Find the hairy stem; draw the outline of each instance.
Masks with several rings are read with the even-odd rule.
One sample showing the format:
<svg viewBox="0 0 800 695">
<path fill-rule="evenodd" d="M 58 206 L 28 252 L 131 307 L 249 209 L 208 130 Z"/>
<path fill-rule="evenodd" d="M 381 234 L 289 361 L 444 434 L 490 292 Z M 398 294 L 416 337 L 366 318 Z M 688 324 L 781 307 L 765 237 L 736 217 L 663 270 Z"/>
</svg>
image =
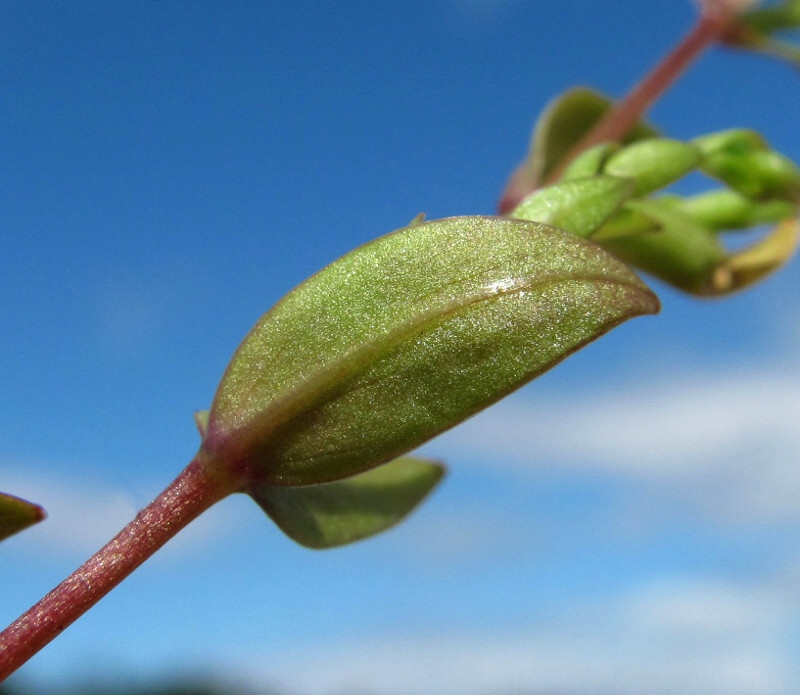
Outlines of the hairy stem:
<svg viewBox="0 0 800 695">
<path fill-rule="evenodd" d="M 154 501 L 137 514 L 136 518 L 95 555 L 0 634 L 0 683 L 96 603 L 191 521 L 233 491 L 232 484 L 223 482 L 210 474 L 196 458 Z"/>
</svg>

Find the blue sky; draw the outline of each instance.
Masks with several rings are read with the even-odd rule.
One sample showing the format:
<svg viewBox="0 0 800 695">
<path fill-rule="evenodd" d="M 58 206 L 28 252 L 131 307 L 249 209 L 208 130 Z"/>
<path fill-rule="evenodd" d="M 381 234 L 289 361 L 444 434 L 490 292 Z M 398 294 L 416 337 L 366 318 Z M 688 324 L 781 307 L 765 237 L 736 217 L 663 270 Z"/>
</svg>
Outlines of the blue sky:
<svg viewBox="0 0 800 695">
<path fill-rule="evenodd" d="M 420 211 L 433 217 L 491 213 L 507 176 L 525 152 L 533 119 L 551 97 L 578 83 L 619 96 L 690 26 L 695 8 L 688 0 L 614 4 L 575 0 L 429 0 L 425 2 L 26 2 L 5 2 L 0 30 L 2 179 L 0 489 L 34 499 L 49 509 L 49 521 L 0 545 L 0 622 L 7 624 L 114 534 L 192 458 L 198 443 L 191 412 L 208 406 L 229 356 L 258 317 L 295 284 L 359 244 L 404 225 Z M 291 695 L 461 695 L 513 692 L 781 695 L 800 691 L 800 358 L 800 302 L 796 263 L 748 293 L 720 302 L 696 302 L 653 282 L 663 301 L 662 315 L 627 323 L 514 396 L 423 448 L 450 465 L 449 478 L 410 521 L 382 537 L 333 552 L 312 552 L 295 546 L 245 497 L 229 499 L 208 513 L 19 672 L 18 680 L 38 687 L 97 678 L 205 674 L 259 688 L 277 687 Z M 761 58 L 716 49 L 702 60 L 652 112 L 653 122 L 680 139 L 737 125 L 760 129 L 776 148 L 799 162 L 800 75 Z"/>
</svg>

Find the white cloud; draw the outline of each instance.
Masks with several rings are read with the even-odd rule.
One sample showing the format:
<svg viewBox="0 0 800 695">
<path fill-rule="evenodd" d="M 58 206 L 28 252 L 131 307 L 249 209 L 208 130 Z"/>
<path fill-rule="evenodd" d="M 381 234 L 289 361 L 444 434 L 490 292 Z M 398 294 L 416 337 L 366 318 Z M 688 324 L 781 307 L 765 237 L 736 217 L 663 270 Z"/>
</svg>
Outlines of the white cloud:
<svg viewBox="0 0 800 695">
<path fill-rule="evenodd" d="M 426 451 L 453 462 L 462 459 L 526 471 L 549 469 L 600 472 L 661 493 L 675 494 L 718 519 L 773 523 L 800 518 L 800 436 L 800 376 L 788 367 L 758 373 L 676 374 L 674 378 L 641 385 L 619 392 L 594 394 L 589 398 L 537 399 L 535 388 L 501 403 L 428 446 Z"/>
<path fill-rule="evenodd" d="M 774 643 L 798 616 L 798 605 L 762 588 L 680 580 L 644 586 L 614 600 L 599 600 L 594 606 L 575 607 L 552 624 L 540 623 L 517 635 L 498 637 L 490 633 L 444 633 L 404 639 L 374 636 L 361 643 L 327 645 L 293 651 L 267 650 L 235 665 L 239 674 L 260 687 L 273 686 L 293 695 L 338 695 L 342 693 L 373 693 L 386 695 L 484 695 L 488 693 L 522 692 L 599 693 L 665 695 L 761 695 L 778 695 L 798 692 L 800 675 L 791 657 L 774 650 Z"/>
</svg>

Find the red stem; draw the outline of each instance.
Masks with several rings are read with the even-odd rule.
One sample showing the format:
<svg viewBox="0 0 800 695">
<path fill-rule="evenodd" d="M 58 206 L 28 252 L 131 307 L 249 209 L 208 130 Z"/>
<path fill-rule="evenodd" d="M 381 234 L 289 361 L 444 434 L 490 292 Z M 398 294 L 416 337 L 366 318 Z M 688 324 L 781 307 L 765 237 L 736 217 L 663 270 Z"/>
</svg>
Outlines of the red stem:
<svg viewBox="0 0 800 695">
<path fill-rule="evenodd" d="M 231 486 L 211 475 L 196 458 L 154 501 L 137 514 L 136 518 L 95 555 L 0 634 L 0 683 L 97 602 L 196 517 L 232 492 Z"/>
<path fill-rule="evenodd" d="M 546 183 L 557 181 L 567 166 L 578 154 L 601 142 L 620 139 L 640 120 L 651 106 L 707 47 L 721 39 L 730 30 L 736 15 L 722 3 L 708 3 L 704 4 L 704 10 L 691 30 L 677 46 L 659 62 L 653 70 L 603 117 L 570 151 L 554 169 Z M 528 194 L 544 183 L 540 181 L 525 181 L 525 172 L 519 170 L 512 175 L 498 207 L 501 214 L 509 213 Z"/>
</svg>

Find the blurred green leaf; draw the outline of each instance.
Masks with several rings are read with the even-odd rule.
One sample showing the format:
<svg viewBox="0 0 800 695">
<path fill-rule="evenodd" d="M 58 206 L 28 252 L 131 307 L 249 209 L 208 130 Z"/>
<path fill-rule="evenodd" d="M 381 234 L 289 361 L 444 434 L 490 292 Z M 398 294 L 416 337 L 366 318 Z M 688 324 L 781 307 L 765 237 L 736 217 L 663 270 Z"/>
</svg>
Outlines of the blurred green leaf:
<svg viewBox="0 0 800 695">
<path fill-rule="evenodd" d="M 800 169 L 790 160 L 769 148 L 762 136 L 755 132 L 741 129 L 727 131 L 697 138 L 692 141 L 702 152 L 704 156 L 701 168 L 707 174 L 722 181 L 743 195 L 756 200 L 781 199 L 794 203 L 800 202 Z"/>
<path fill-rule="evenodd" d="M 609 175 L 632 179 L 635 183 L 633 195 L 643 196 L 667 186 L 694 170 L 700 162 L 702 156 L 698 148 L 680 141 L 663 138 L 646 138 L 624 147 L 610 156 L 603 166 L 603 172 Z"/>
<path fill-rule="evenodd" d="M 711 279 L 715 270 L 725 259 L 727 254 L 720 242 L 717 234 L 696 222 L 673 205 L 672 201 L 657 199 L 637 200 L 626 202 L 625 209 L 658 223 L 659 229 L 655 233 L 633 235 L 620 238 L 597 239 L 598 243 L 625 261 L 685 291 L 699 295 L 711 294 Z"/>
<path fill-rule="evenodd" d="M 686 198 L 675 198 L 676 205 L 696 222 L 717 231 L 743 229 L 763 224 L 775 223 L 792 215 L 796 206 L 784 200 L 772 200 L 764 202 L 755 201 L 735 191 L 726 188 Z"/>
<path fill-rule="evenodd" d="M 20 531 L 41 521 L 46 517 L 46 513 L 40 506 L 11 495 L 0 493 L 0 540 L 3 540 Z"/>
<path fill-rule="evenodd" d="M 421 459 L 407 457 L 401 458 L 350 478 L 325 484 L 295 487 L 262 485 L 256 485 L 248 491 L 271 519 L 291 538 L 302 545 L 318 549 L 328 548 L 353 542 L 382 532 L 406 517 L 432 490 L 441 480 L 445 471 L 441 465 Z"/>
<path fill-rule="evenodd" d="M 514 210 L 510 213 L 510 217 L 550 224 L 584 238 L 591 236 L 632 194 L 634 185 L 632 180 L 611 176 L 599 175 L 565 181 L 540 189 L 531 194 Z"/>
<path fill-rule="evenodd" d="M 800 28 L 800 0 L 784 0 L 766 7 L 761 7 L 745 13 L 737 18 L 737 22 L 745 25 L 761 33 L 767 34 Z"/>
<path fill-rule="evenodd" d="M 800 172 L 791 161 L 776 152 L 768 151 L 758 151 L 742 155 L 721 154 L 708 158 L 704 163 L 702 168 L 704 172 L 724 182 L 733 189 L 750 198 L 757 200 L 784 199 L 794 202 L 800 201 Z"/>
<path fill-rule="evenodd" d="M 344 256 L 288 294 L 258 322 L 237 351 L 222 380 L 214 400 L 200 454 L 207 464 L 239 476 L 243 482 L 285 485 L 317 484 L 350 477 L 401 455 L 493 403 L 628 318 L 657 311 L 659 301 L 628 267 L 595 245 L 547 225 L 503 218 L 463 217 L 423 223 L 382 237 Z"/>
</svg>

